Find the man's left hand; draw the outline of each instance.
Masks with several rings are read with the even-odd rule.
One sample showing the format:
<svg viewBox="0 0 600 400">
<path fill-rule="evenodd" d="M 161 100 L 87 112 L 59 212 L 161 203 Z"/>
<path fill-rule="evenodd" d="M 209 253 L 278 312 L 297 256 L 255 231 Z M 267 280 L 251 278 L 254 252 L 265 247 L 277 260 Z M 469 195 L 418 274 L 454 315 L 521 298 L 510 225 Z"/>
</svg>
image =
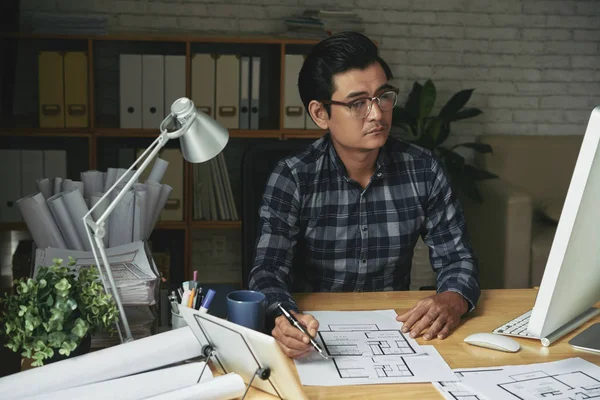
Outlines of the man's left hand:
<svg viewBox="0 0 600 400">
<path fill-rule="evenodd" d="M 425 340 L 429 340 L 437 336 L 438 339 L 445 339 L 457 326 L 462 315 L 468 311 L 468 304 L 464 297 L 455 292 L 447 291 L 428 297 L 417 302 L 415 306 L 407 312 L 397 317 L 397 320 L 403 322 L 402 332 L 406 333 L 410 331 L 410 336 L 414 338 L 418 337 L 426 328 L 430 328 L 423 336 Z"/>
</svg>

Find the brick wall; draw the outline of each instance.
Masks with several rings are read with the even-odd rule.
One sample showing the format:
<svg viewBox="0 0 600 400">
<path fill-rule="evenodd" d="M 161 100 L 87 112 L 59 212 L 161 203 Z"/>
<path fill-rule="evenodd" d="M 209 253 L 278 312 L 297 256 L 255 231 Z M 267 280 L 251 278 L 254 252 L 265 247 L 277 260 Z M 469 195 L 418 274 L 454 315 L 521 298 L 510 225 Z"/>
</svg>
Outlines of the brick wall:
<svg viewBox="0 0 600 400">
<path fill-rule="evenodd" d="M 395 78 L 394 83 L 407 93 L 415 80 L 433 79 L 439 89 L 438 108 L 455 92 L 463 88 L 476 88 L 470 105 L 480 107 L 485 113 L 472 120 L 455 125 L 454 133 L 467 137 L 479 134 L 582 134 L 591 109 L 600 103 L 600 1 L 554 0 L 542 1 L 526 0 L 355 0 L 344 7 L 356 10 L 366 24 L 366 34 L 380 43 L 382 55 L 391 65 Z M 107 16 L 111 30 L 187 31 L 234 33 L 276 33 L 285 30 L 284 19 L 308 8 L 340 7 L 340 1 L 285 0 L 228 0 L 224 1 L 188 0 L 21 0 L 23 22 L 34 13 L 53 12 Z"/>
</svg>

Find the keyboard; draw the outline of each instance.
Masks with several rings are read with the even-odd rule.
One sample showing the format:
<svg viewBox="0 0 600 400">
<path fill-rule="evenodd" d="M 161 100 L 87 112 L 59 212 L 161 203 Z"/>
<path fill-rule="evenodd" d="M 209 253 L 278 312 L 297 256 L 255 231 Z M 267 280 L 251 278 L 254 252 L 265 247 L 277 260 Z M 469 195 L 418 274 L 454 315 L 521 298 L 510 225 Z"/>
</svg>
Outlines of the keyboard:
<svg viewBox="0 0 600 400">
<path fill-rule="evenodd" d="M 492 333 L 510 336 L 530 338 L 537 338 L 534 336 L 529 334 L 527 331 L 529 320 L 531 314 L 531 310 L 527 312 L 510 321 L 495 329 Z"/>
</svg>

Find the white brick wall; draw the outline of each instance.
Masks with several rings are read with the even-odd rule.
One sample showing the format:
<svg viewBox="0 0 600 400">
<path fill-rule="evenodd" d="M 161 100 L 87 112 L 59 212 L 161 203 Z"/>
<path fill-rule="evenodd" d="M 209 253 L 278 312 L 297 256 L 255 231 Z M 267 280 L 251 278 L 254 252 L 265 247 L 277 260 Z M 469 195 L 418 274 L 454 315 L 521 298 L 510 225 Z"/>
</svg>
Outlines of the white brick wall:
<svg viewBox="0 0 600 400">
<path fill-rule="evenodd" d="M 475 119 L 458 124 L 452 131 L 463 136 L 494 133 L 507 134 L 583 134 L 591 108 L 600 104 L 600 0 L 501 0 L 357 0 L 345 2 L 330 0 L 67 0 L 21 0 L 23 19 L 36 12 L 53 12 L 108 16 L 111 30 L 172 30 L 239 34 L 276 33 L 285 30 L 284 19 L 308 8 L 347 8 L 356 10 L 364 20 L 367 34 L 379 42 L 383 56 L 391 66 L 395 77 L 394 83 L 407 92 L 415 80 L 433 79 L 439 89 L 438 108 L 455 92 L 463 88 L 475 88 L 475 94 L 470 105 L 480 107 L 485 113 Z"/>
</svg>

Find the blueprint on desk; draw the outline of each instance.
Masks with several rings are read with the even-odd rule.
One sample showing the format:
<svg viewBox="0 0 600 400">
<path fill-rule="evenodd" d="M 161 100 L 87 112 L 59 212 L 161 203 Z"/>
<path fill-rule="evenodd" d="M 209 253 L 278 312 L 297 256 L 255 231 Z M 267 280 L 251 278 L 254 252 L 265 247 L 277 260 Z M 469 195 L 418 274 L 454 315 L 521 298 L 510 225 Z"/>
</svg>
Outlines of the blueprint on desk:
<svg viewBox="0 0 600 400">
<path fill-rule="evenodd" d="M 600 399 L 600 367 L 580 358 L 571 358 L 554 362 L 499 367 L 464 369 L 454 369 L 457 380 L 450 382 L 434 382 L 434 386 L 449 400 L 536 400 L 540 399 L 549 400 L 565 400 Z"/>
<path fill-rule="evenodd" d="M 400 383 L 429 382 L 439 380 L 453 380 L 455 376 L 433 346 L 421 346 L 413 339 L 401 333 L 402 323 L 396 321 L 396 313 L 392 310 L 377 310 L 375 311 L 325 311 L 305 312 L 313 315 L 320 322 L 319 331 L 316 339 L 330 359 L 326 360 L 315 353 L 295 361 L 303 385 L 332 386 L 383 383 Z"/>
</svg>

